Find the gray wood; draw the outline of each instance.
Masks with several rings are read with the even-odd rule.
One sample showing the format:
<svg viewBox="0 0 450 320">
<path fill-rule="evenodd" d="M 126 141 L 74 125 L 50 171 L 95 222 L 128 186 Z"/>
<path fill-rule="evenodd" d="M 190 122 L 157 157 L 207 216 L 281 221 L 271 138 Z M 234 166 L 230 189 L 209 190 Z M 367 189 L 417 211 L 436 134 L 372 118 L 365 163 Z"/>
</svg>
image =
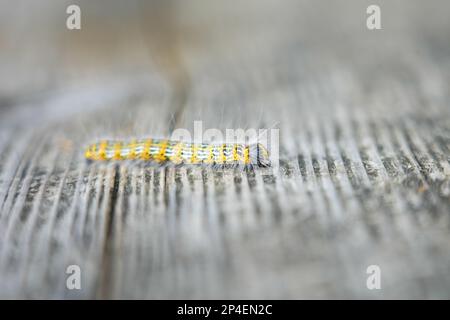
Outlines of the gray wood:
<svg viewBox="0 0 450 320">
<path fill-rule="evenodd" d="M 196 1 L 77 1 L 82 10 L 82 30 L 68 31 L 64 25 L 66 2 L 42 1 L 0 3 L 0 178 L 0 297 L 5 298 L 337 298 L 450 298 L 449 210 L 450 204 L 450 140 L 449 93 L 450 67 L 448 1 L 377 1 L 382 9 L 382 30 L 370 31 L 365 28 L 366 7 L 374 1 L 291 1 L 250 0 L 238 2 Z M 267 172 L 203 167 L 153 167 L 137 162 L 87 164 L 83 157 L 83 147 L 103 137 L 115 138 L 169 136 L 174 127 L 192 129 L 194 120 L 203 120 L 203 128 L 280 128 L 280 169 Z M 66 267 L 72 264 L 81 266 L 82 290 L 66 289 Z M 382 290 L 366 289 L 366 267 L 379 264 L 382 274 Z"/>
</svg>

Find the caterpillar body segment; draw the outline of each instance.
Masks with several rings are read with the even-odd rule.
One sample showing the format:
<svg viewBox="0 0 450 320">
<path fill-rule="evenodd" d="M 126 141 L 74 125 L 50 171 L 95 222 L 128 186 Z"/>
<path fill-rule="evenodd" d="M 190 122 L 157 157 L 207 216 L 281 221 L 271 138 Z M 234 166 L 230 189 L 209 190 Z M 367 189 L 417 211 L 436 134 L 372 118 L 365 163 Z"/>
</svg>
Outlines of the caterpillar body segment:
<svg viewBox="0 0 450 320">
<path fill-rule="evenodd" d="M 178 141 L 159 139 L 148 139 L 144 140 L 132 140 L 128 142 L 118 141 L 109 141 L 105 140 L 88 146 L 84 156 L 89 160 L 98 160 L 102 161 L 117 160 L 139 160 L 150 161 L 163 164 L 166 163 L 181 164 L 229 165 L 259 166 L 264 167 L 270 166 L 270 161 L 268 152 L 262 144 L 258 143 L 248 145 L 235 143 L 214 144 L 194 143 L 189 143 Z"/>
</svg>

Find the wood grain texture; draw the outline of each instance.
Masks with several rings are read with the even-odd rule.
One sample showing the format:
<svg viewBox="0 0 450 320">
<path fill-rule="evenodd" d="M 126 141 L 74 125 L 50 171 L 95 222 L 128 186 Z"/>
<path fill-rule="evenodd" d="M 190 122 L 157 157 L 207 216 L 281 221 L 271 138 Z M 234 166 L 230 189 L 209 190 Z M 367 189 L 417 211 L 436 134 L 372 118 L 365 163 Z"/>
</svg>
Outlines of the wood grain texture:
<svg viewBox="0 0 450 320">
<path fill-rule="evenodd" d="M 252 298 L 376 298 L 450 298 L 449 210 L 450 206 L 450 98 L 448 89 L 450 68 L 448 1 L 381 1 L 383 30 L 368 31 L 365 27 L 367 1 L 244 1 L 237 3 L 202 1 L 77 1 L 82 9 L 82 30 L 69 32 L 64 25 L 66 2 L 43 1 L 19 2 L 13 8 L 1 0 L 0 31 L 0 137 L 0 298 Z M 269 172 L 201 167 L 152 167 L 140 162 L 88 163 L 83 159 L 83 147 L 102 138 L 167 137 L 174 128 L 192 128 L 195 120 L 203 121 L 203 128 L 280 128 L 280 168 Z M 65 269 L 72 264 L 81 266 L 82 290 L 67 290 Z M 366 289 L 366 268 L 374 263 L 382 269 L 382 290 Z"/>
</svg>

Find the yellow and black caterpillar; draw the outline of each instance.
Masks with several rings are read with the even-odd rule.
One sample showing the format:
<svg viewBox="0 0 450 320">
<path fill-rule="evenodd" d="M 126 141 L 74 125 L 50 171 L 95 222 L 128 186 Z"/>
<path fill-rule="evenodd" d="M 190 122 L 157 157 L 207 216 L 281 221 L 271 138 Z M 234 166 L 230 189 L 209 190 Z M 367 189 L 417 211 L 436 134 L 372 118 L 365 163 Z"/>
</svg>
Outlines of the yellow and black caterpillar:
<svg viewBox="0 0 450 320">
<path fill-rule="evenodd" d="M 268 152 L 262 144 L 258 143 L 248 145 L 236 143 L 213 144 L 197 143 L 189 143 L 178 141 L 159 139 L 146 139 L 144 140 L 134 140 L 129 142 L 117 141 L 109 141 L 105 140 L 95 144 L 90 145 L 85 152 L 85 157 L 90 160 L 135 160 L 139 159 L 159 163 L 188 164 L 195 164 L 250 166 L 256 166 L 265 167 L 270 166 L 270 161 Z"/>
</svg>

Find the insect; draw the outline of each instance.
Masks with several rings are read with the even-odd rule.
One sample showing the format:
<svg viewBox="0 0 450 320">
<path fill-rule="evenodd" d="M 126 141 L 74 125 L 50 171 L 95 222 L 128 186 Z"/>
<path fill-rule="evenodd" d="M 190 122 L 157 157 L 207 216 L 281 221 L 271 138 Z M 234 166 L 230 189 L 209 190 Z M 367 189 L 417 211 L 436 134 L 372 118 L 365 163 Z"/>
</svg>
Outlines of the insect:
<svg viewBox="0 0 450 320">
<path fill-rule="evenodd" d="M 266 148 L 260 143 L 249 144 L 229 143 L 218 144 L 190 143 L 179 141 L 159 139 L 147 139 L 143 140 L 133 140 L 128 142 L 120 141 L 112 141 L 104 140 L 98 143 L 92 144 L 88 147 L 85 153 L 85 157 L 90 160 L 137 160 L 137 159 L 159 163 L 186 164 L 202 164 L 232 166 L 250 166 L 266 167 L 270 166 L 269 154 Z"/>
</svg>

